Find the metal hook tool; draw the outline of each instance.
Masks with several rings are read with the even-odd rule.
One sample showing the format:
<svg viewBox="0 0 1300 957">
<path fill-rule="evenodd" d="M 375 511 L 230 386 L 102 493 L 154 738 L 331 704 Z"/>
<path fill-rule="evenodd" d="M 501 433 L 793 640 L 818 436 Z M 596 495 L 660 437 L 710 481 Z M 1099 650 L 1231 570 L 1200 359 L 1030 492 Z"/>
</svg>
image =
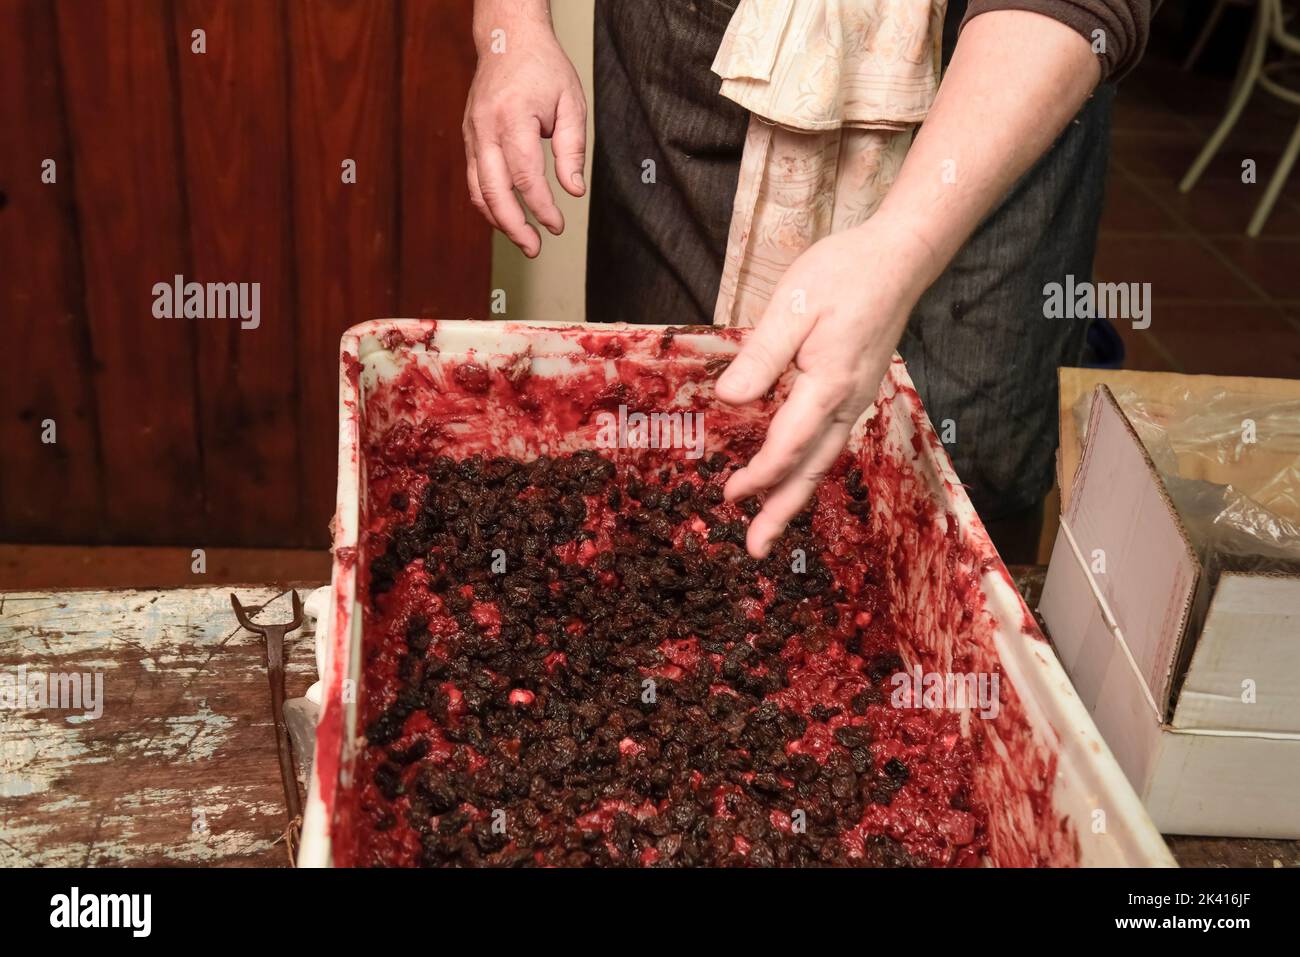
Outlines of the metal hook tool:
<svg viewBox="0 0 1300 957">
<path fill-rule="evenodd" d="M 299 627 L 303 620 L 303 605 L 296 590 L 291 590 L 293 617 L 289 623 L 263 625 L 253 622 L 233 592 L 229 597 L 238 622 L 245 629 L 264 638 L 264 649 L 271 690 L 272 710 L 280 769 L 289 819 L 289 825 L 286 833 L 291 861 L 295 861 L 302 820 L 302 814 L 292 756 L 291 744 L 283 712 L 285 699 L 284 638 L 287 633 Z"/>
</svg>

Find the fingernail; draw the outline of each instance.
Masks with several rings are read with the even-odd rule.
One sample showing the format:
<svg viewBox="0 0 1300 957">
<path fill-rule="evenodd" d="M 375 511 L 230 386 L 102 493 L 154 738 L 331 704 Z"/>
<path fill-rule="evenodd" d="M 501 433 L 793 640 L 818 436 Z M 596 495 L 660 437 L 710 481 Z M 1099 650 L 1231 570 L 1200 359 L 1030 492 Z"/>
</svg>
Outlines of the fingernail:
<svg viewBox="0 0 1300 957">
<path fill-rule="evenodd" d="M 737 476 L 742 475 L 743 469 L 733 474 L 724 486 L 724 500 L 730 502 L 736 502 L 741 496 L 738 490 L 741 486 L 741 482 L 737 482 Z"/>
<path fill-rule="evenodd" d="M 571 179 L 576 188 L 581 189 L 579 190 L 585 189 L 585 182 L 584 177 L 581 171 L 579 171 L 572 174 Z"/>
</svg>

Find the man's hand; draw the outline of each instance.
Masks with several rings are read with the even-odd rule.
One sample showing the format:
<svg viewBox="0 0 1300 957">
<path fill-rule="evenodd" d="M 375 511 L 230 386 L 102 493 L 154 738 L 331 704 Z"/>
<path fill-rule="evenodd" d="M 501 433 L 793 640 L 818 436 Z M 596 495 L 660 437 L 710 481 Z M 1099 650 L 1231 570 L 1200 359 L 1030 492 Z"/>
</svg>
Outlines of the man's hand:
<svg viewBox="0 0 1300 957">
<path fill-rule="evenodd" d="M 929 253 L 900 230 L 890 231 L 884 219 L 872 219 L 860 227 L 821 239 L 798 258 L 781 279 L 760 322 L 716 385 L 717 396 L 734 405 L 762 397 L 792 361 L 799 373 L 788 396 L 771 421 L 765 443 L 750 462 L 731 476 L 724 490 L 729 502 L 766 492 L 763 508 L 749 525 L 747 549 L 754 557 L 764 557 L 792 517 L 801 510 L 846 444 L 851 427 L 876 396 L 909 314 L 924 287 L 920 282 Z"/>
<path fill-rule="evenodd" d="M 537 221 L 555 235 L 561 233 L 565 225 L 547 180 L 541 139 L 550 137 L 558 182 L 575 198 L 586 192 L 583 177 L 586 130 L 586 102 L 578 75 L 553 34 L 545 4 L 533 1 L 502 3 L 497 0 L 478 0 L 475 7 L 475 37 L 479 52 L 478 65 L 468 97 L 463 125 L 467 164 L 467 178 L 471 200 L 493 227 L 502 231 L 530 258 L 538 256 L 542 242 L 539 233 L 526 219 L 520 196 Z"/>
<path fill-rule="evenodd" d="M 734 404 L 762 396 L 792 359 L 800 373 L 787 400 L 772 419 L 764 445 L 749 464 L 732 476 L 725 490 L 730 501 L 766 491 L 764 505 L 751 524 L 746 545 L 753 556 L 762 558 L 790 519 L 801 509 L 842 449 L 853 422 L 874 398 L 911 309 L 983 218 L 1051 144 L 1099 81 L 1100 67 L 1088 41 L 1070 27 L 1037 13 L 998 9 L 973 17 L 963 30 L 933 106 L 894 183 L 874 215 L 863 226 L 820 240 L 795 261 L 779 284 L 758 327 L 716 386 L 719 398 Z M 1015 79 L 1008 80 L 1008 63 L 1015 65 Z"/>
</svg>

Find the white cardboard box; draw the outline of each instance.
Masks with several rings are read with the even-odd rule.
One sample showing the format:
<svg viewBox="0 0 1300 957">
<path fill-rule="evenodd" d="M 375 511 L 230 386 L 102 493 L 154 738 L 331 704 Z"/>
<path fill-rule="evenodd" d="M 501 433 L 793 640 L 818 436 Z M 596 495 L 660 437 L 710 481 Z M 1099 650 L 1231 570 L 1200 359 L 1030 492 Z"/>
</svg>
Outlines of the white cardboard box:
<svg viewBox="0 0 1300 957">
<path fill-rule="evenodd" d="M 1203 569 L 1153 462 L 1108 387 L 1096 386 L 1087 434 L 1065 502 L 1039 609 L 1075 688 L 1161 832 L 1300 839 L 1300 575 L 1224 572 L 1214 592 L 1200 634 L 1192 634 L 1191 611 L 1207 587 Z"/>
</svg>

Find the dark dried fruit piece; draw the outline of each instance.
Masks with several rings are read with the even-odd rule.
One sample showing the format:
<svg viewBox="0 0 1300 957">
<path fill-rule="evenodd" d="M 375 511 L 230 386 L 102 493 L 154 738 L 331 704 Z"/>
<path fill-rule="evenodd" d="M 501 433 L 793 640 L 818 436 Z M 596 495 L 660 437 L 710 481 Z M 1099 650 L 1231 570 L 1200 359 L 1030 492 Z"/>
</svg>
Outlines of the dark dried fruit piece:
<svg viewBox="0 0 1300 957">
<path fill-rule="evenodd" d="M 879 614 L 884 587 L 837 561 L 816 534 L 813 508 L 797 515 L 768 559 L 754 560 L 743 550 L 748 526 L 760 503 L 724 503 L 722 481 L 740 462 L 718 452 L 699 460 L 628 462 L 586 452 L 519 462 L 504 458 L 428 456 L 394 487 L 421 493 L 391 492 L 370 565 L 370 619 L 389 646 L 367 648 L 367 710 L 363 814 L 371 843 L 398 861 L 429 866 L 849 866 L 918 864 L 896 841 L 868 836 L 865 854 L 852 855 L 867 804 L 888 805 L 912 774 L 897 757 L 874 766 L 872 728 L 882 724 L 882 682 L 904 666 L 881 627 L 864 625 L 863 613 Z M 811 701 L 790 682 L 832 661 L 843 689 Z M 971 805 L 968 781 L 960 778 L 933 799 L 939 808 L 983 814 Z M 453 373 L 466 392 L 493 388 L 488 369 L 468 362 Z M 842 480 L 852 509 L 867 507 L 860 474 Z M 806 816 L 807 832 L 788 834 L 776 826 L 798 807 Z M 789 555 L 801 549 L 807 562 L 792 574 Z M 616 405 L 629 397 L 616 388 L 608 396 Z"/>
</svg>

